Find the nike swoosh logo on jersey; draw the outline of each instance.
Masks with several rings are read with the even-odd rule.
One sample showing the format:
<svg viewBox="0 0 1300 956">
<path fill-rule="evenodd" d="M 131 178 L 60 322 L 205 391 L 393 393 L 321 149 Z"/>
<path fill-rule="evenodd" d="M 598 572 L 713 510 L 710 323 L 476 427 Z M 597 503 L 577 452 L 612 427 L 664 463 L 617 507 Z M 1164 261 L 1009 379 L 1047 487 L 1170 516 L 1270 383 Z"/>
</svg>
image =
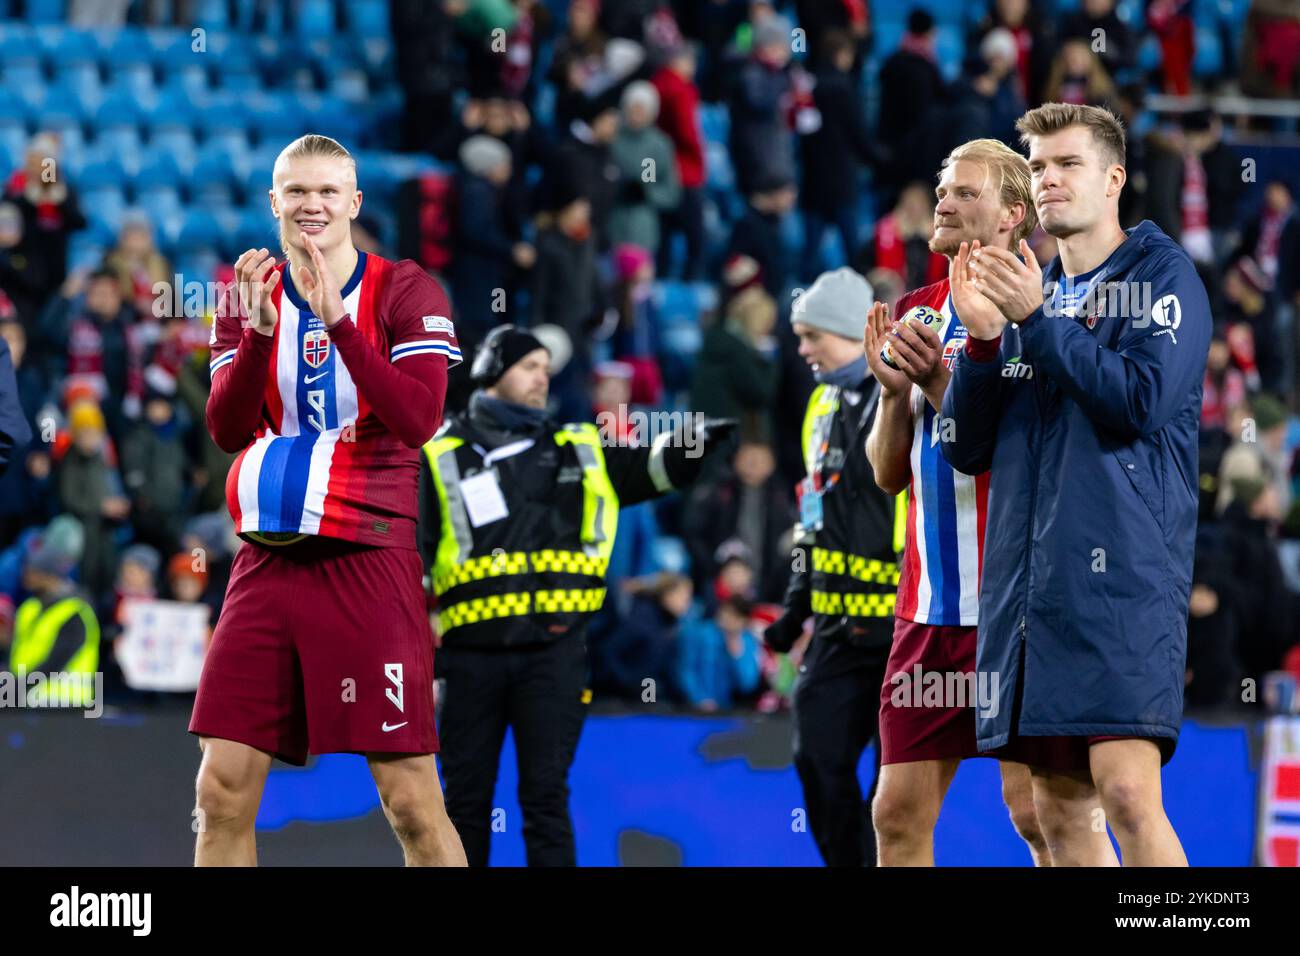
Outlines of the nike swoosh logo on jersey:
<svg viewBox="0 0 1300 956">
<path fill-rule="evenodd" d="M 391 726 L 386 722 L 383 723 L 381 728 L 384 733 L 393 731 L 407 725 L 410 721 L 407 721 Z"/>
<path fill-rule="evenodd" d="M 314 376 L 305 376 L 303 381 L 307 384 L 310 384 L 324 376 L 330 373 L 328 371 L 324 371 Z"/>
</svg>

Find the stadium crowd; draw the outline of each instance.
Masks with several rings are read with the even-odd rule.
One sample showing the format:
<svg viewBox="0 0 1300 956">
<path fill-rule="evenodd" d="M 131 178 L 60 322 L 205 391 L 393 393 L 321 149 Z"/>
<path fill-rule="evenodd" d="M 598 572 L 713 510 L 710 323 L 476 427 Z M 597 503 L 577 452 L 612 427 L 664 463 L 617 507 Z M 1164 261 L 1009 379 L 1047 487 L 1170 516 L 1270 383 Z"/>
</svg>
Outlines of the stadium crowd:
<svg viewBox="0 0 1300 956">
<path fill-rule="evenodd" d="M 1276 100 L 1300 97 L 1300 18 L 1291 5 L 1258 1 L 1206 20 L 1199 2 L 1086 0 L 1077 5 L 995 0 L 973 16 L 955 3 L 896 10 L 864 0 L 569 0 L 392 0 L 386 10 L 404 111 L 389 148 L 434 161 L 357 222 L 358 248 L 419 261 L 447 285 L 464 354 L 504 320 L 534 328 L 554 352 L 553 408 L 559 420 L 588 420 L 620 409 L 692 411 L 742 421 L 742 439 L 731 461 L 682 496 L 622 513 L 606 606 L 591 633 L 596 692 L 636 700 L 650 677 L 688 708 L 785 707 L 805 638 L 789 655 L 773 655 L 760 641 L 788 579 L 803 408 L 813 384 L 788 323 L 793 301 L 824 269 L 851 265 L 886 303 L 947 274 L 945 260 L 929 251 L 935 170 L 952 146 L 982 136 L 1015 143 L 1014 119 L 1044 100 L 1109 105 L 1129 130 L 1124 225 L 1150 219 L 1182 243 L 1201 271 L 1217 316 L 1202 410 L 1200 524 L 1189 636 L 1188 707 L 1240 705 L 1242 680 L 1285 668 L 1300 676 L 1300 490 L 1294 456 L 1300 395 L 1295 317 L 1300 303 L 1300 180 L 1243 178 L 1241 134 L 1268 140 L 1279 121 L 1233 124 L 1204 107 L 1167 115 L 1146 108 L 1149 95 L 1235 92 Z M 24 565 L 78 582 L 112 641 L 126 602 L 158 596 L 220 608 L 237 539 L 226 511 L 224 481 L 233 458 L 215 447 L 204 427 L 210 311 L 176 306 L 173 260 L 158 247 L 165 225 L 143 212 L 128 212 L 102 262 L 70 264 L 69 248 L 91 219 L 74 177 L 46 173 L 68 143 L 36 129 L 22 161 L 8 172 L 0 208 L 0 329 L 12 352 L 22 404 L 35 436 L 0 480 L 0 642 L 24 596 Z M 78 25 L 187 26 L 201 22 L 213 3 L 73 4 Z M 255 32 L 277 29 L 310 4 L 220 2 L 225 21 Z M 449 407 L 462 407 L 470 388 L 463 368 L 451 377 Z M 1039 231 L 1031 241 L 1041 263 L 1051 258 L 1054 240 Z M 104 652 L 112 692 L 128 695 Z M 339 4 L 337 22 L 346 33 L 350 4 Z M 229 266 L 197 279 L 230 280 Z"/>
</svg>

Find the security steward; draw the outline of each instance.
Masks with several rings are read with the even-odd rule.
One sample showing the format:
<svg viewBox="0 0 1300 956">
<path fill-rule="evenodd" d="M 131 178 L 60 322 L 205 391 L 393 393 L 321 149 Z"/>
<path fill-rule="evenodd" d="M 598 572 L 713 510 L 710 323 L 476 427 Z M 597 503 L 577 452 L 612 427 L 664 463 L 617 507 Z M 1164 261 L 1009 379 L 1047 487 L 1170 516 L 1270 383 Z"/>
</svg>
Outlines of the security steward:
<svg viewBox="0 0 1300 956">
<path fill-rule="evenodd" d="M 100 625 L 91 604 L 79 593 L 70 576 L 82 549 L 81 527 L 71 516 L 61 516 L 52 523 L 24 563 L 23 586 L 32 594 L 16 609 L 9 667 L 11 673 L 33 675 L 22 681 L 28 707 L 90 707 L 94 701 L 95 677 L 99 664 Z"/>
<path fill-rule="evenodd" d="M 794 762 L 803 787 L 808 825 L 827 866 L 873 866 L 876 857 L 869 796 L 864 800 L 856 773 L 862 753 L 878 732 L 878 708 L 891 642 L 903 524 L 896 520 L 895 499 L 878 488 L 864 449 L 879 399 L 879 386 L 870 372 L 861 344 L 865 321 L 874 297 L 869 283 L 849 268 L 823 274 L 795 303 L 791 317 L 801 356 L 811 365 L 818 383 L 810 398 L 801 435 L 806 474 L 798 488 L 800 517 L 784 613 L 766 631 L 765 642 L 776 651 L 790 651 L 811 615 L 812 636 L 803 658 L 793 700 Z"/>
<path fill-rule="evenodd" d="M 568 808 L 568 775 L 590 699 L 585 626 L 604 601 L 606 574 L 620 508 L 669 493 L 693 481 L 707 455 L 726 443 L 735 422 L 705 419 L 638 446 L 605 444 L 595 424 L 558 424 L 547 417 L 550 354 L 531 333 L 506 325 L 492 329 L 478 350 L 470 374 L 476 386 L 466 412 L 450 418 L 424 449 L 419 540 L 437 607 L 437 675 L 445 680 L 439 737 L 447 810 L 461 837 L 470 865 L 487 865 L 491 832 L 512 826 L 491 806 L 506 727 L 512 727 L 517 755 L 523 830 L 528 865 L 576 865 L 575 843 Z"/>
</svg>

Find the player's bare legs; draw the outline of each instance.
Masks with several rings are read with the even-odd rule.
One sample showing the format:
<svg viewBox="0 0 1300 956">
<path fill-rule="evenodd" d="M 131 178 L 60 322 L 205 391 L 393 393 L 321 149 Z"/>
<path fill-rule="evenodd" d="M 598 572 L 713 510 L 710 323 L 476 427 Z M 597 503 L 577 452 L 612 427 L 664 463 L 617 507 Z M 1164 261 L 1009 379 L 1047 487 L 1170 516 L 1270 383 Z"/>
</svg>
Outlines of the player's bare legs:
<svg viewBox="0 0 1300 956">
<path fill-rule="evenodd" d="M 1180 842 L 1163 809 L 1161 779 L 1161 759 L 1158 744 L 1146 739 L 1125 739 L 1099 742 L 1090 747 L 1090 766 L 1107 820 L 1116 837 L 1126 866 L 1188 866 L 1187 860 Z"/>
<path fill-rule="evenodd" d="M 1002 793 L 1014 828 L 1028 846 L 1035 866 L 1044 867 L 1052 865 L 1051 856 L 1037 818 L 1034 803 L 1031 772 L 1026 764 L 1009 761 L 999 761 L 1002 778 Z"/>
<path fill-rule="evenodd" d="M 880 780 L 872 807 L 872 818 L 876 833 L 879 866 L 934 866 L 933 836 L 943 799 L 960 763 L 959 759 L 916 761 L 882 765 Z"/>
<path fill-rule="evenodd" d="M 1106 820 L 1098 794 L 1088 773 L 1053 773 L 1031 768 L 1034 803 L 1039 826 L 1047 843 L 1052 866 L 1118 866 L 1119 862 L 1106 830 Z"/>
<path fill-rule="evenodd" d="M 273 758 L 271 754 L 238 742 L 214 737 L 200 737 L 200 747 L 203 754 L 196 782 L 196 833 L 195 866 L 255 866 L 257 862 L 255 840 L 255 821 L 266 778 Z"/>
<path fill-rule="evenodd" d="M 385 813 L 402 848 L 407 866 L 467 866 L 466 856 L 460 839 L 446 811 L 434 755 L 368 753 L 367 758 Z"/>
</svg>

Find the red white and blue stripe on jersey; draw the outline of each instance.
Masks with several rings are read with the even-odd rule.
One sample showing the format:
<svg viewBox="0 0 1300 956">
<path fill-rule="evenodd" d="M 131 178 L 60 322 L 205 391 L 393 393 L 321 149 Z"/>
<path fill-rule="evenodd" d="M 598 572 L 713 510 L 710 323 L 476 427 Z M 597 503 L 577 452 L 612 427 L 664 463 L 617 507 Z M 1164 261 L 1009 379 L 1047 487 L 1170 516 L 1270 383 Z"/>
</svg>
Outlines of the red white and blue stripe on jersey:
<svg viewBox="0 0 1300 956">
<path fill-rule="evenodd" d="M 905 541 L 895 615 L 902 620 L 938 626 L 975 626 L 978 622 L 979 589 L 988 498 L 988 473 L 973 478 L 954 471 L 942 454 L 938 442 L 937 415 L 918 386 L 912 386 L 913 429 Z M 894 311 L 900 318 L 919 304 L 933 308 L 946 318 L 938 333 L 944 345 L 943 360 L 950 369 L 968 334 L 952 306 L 947 278 L 903 296 Z"/>
<path fill-rule="evenodd" d="M 292 283 L 291 273 L 281 264 L 282 279 L 271 295 L 278 314 L 265 395 L 264 420 L 248 447 L 237 457 L 227 481 L 227 499 L 237 531 L 288 532 L 355 538 L 357 529 L 401 516 L 406 496 L 395 493 L 391 469 L 415 463 L 419 453 L 405 448 L 370 411 L 324 327 Z M 395 263 L 360 252 L 354 272 L 340 292 L 351 320 L 371 344 L 387 352 L 392 362 L 419 354 L 442 354 L 452 366 L 461 358 L 450 319 L 443 315 L 381 316 L 380 302 Z M 221 316 L 220 344 L 237 343 L 238 320 Z M 212 374 L 234 359 L 236 348 L 213 349 Z"/>
</svg>

